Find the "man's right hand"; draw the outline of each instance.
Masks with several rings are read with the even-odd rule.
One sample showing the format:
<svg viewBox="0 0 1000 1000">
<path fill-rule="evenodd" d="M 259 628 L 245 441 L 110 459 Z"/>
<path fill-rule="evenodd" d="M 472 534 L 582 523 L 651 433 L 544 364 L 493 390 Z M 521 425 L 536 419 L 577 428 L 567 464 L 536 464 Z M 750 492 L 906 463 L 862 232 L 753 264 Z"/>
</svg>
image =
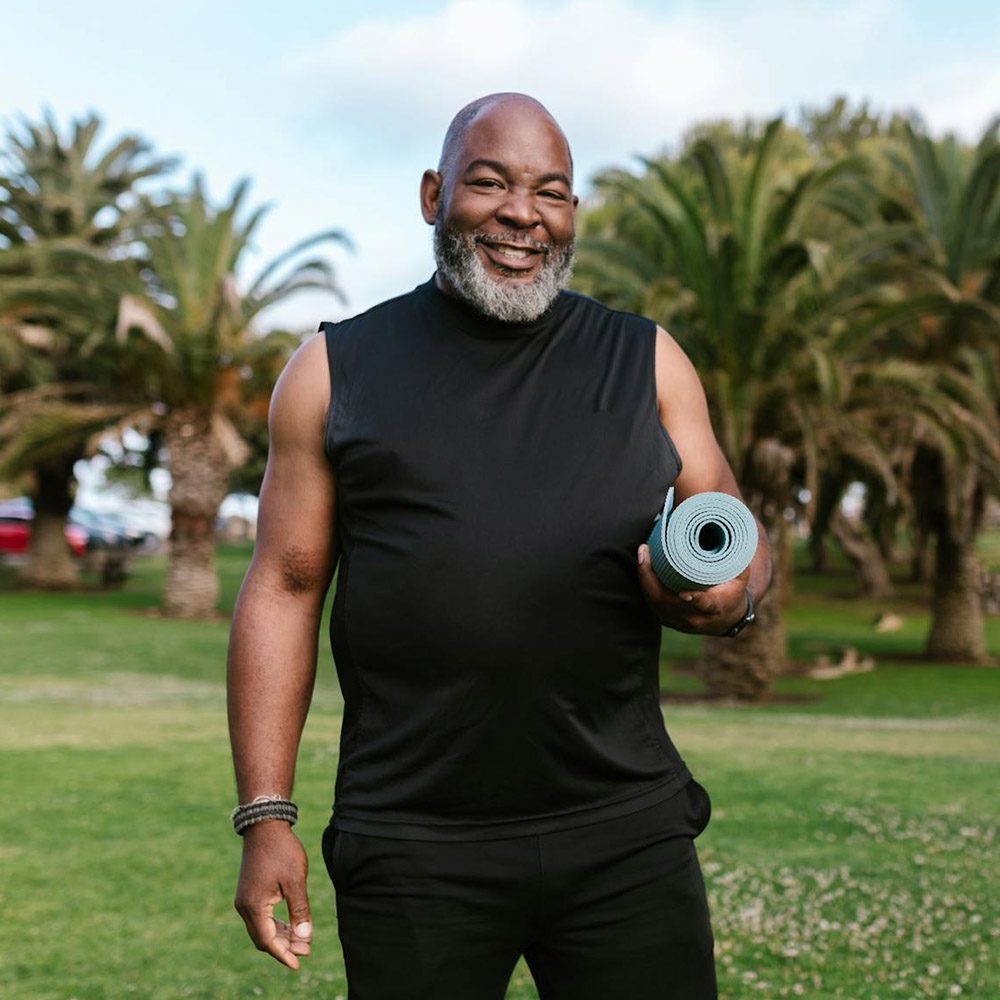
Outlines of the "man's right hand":
<svg viewBox="0 0 1000 1000">
<path fill-rule="evenodd" d="M 312 928 L 306 885 L 308 862 L 305 850 L 287 822 L 280 820 L 267 820 L 251 826 L 245 830 L 242 860 L 234 905 L 245 923 L 249 935 L 258 949 L 267 953 L 293 970 L 299 969 L 299 957 L 310 954 Z M 275 918 L 273 909 L 284 898 L 288 909 L 288 922 Z"/>
</svg>

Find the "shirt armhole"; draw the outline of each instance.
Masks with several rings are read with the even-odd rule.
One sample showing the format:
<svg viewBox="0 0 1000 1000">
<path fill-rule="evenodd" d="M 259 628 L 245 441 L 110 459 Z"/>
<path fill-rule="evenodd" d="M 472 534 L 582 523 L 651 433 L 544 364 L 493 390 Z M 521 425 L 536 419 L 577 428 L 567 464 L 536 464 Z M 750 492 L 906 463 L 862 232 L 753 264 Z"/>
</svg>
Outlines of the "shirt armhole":
<svg viewBox="0 0 1000 1000">
<path fill-rule="evenodd" d="M 649 380 L 653 418 L 674 459 L 677 469 L 675 477 L 680 475 L 683 465 L 681 457 L 669 433 L 660 419 L 658 404 L 658 394 L 656 380 L 656 357 L 657 325 L 653 320 L 648 320 L 650 332 L 649 337 L 650 348 L 649 363 L 649 369 L 650 375 Z"/>
<path fill-rule="evenodd" d="M 318 332 L 322 332 L 324 336 L 330 388 L 330 397 L 328 402 L 324 424 L 323 445 L 325 455 L 333 465 L 333 439 L 334 389 L 334 375 L 335 367 L 333 351 L 333 337 L 336 324 L 325 321 L 320 323 Z"/>
</svg>

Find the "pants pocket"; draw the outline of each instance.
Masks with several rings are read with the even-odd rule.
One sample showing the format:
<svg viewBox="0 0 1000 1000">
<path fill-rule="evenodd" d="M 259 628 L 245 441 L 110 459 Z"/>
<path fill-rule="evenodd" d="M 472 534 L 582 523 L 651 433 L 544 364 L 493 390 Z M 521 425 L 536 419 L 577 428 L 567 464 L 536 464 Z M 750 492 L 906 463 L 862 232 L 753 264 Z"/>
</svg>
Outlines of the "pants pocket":
<svg viewBox="0 0 1000 1000">
<path fill-rule="evenodd" d="M 343 833 L 330 824 L 325 829 L 322 836 L 321 851 L 328 874 L 335 890 L 338 886 L 339 880 L 338 876 L 339 870 L 338 864 Z"/>
</svg>

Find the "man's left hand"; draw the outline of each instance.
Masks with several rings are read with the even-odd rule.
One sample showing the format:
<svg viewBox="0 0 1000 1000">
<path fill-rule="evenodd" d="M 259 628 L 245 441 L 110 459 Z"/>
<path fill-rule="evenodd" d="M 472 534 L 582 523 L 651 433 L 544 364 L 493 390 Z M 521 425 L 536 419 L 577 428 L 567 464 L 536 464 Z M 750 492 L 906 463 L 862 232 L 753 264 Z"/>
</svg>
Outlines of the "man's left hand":
<svg viewBox="0 0 1000 1000">
<path fill-rule="evenodd" d="M 675 592 L 665 587 L 656 575 L 651 565 L 648 544 L 639 546 L 637 561 L 640 584 L 645 597 L 654 614 L 663 625 L 682 632 L 710 635 L 722 635 L 745 615 L 747 608 L 746 590 L 750 572 L 749 567 L 736 578 L 706 589 Z"/>
</svg>

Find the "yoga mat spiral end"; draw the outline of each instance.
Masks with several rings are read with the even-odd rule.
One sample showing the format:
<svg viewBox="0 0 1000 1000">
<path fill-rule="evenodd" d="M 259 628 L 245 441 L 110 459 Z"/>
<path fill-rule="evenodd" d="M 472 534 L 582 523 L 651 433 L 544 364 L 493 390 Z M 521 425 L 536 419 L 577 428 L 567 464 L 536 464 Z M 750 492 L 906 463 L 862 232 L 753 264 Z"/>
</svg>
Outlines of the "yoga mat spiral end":
<svg viewBox="0 0 1000 1000">
<path fill-rule="evenodd" d="M 756 550 L 758 538 L 756 523 L 751 512 L 740 500 L 727 493 L 710 491 L 692 495 L 673 509 L 673 487 L 670 487 L 662 512 L 655 521 L 648 539 L 651 567 L 665 587 L 674 591 L 706 589 L 736 577 L 748 566 Z"/>
</svg>

